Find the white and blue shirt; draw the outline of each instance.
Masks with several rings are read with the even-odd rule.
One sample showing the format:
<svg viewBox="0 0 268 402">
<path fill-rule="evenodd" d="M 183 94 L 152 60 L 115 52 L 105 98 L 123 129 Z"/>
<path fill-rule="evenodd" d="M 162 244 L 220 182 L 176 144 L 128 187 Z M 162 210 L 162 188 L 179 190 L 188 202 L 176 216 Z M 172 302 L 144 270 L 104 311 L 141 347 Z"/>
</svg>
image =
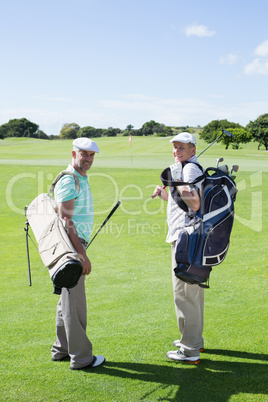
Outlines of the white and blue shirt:
<svg viewBox="0 0 268 402">
<path fill-rule="evenodd" d="M 93 226 L 94 218 L 93 199 L 89 184 L 87 174 L 85 177 L 81 175 L 76 171 L 72 165 L 69 165 L 66 170 L 74 173 L 78 176 L 80 185 L 79 194 L 76 190 L 75 185 L 75 180 L 73 176 L 69 175 L 65 175 L 60 179 L 55 188 L 55 199 L 57 203 L 68 201 L 72 199 L 75 199 L 74 209 L 72 218 L 79 238 L 81 238 L 88 242 L 90 238 Z"/>
</svg>

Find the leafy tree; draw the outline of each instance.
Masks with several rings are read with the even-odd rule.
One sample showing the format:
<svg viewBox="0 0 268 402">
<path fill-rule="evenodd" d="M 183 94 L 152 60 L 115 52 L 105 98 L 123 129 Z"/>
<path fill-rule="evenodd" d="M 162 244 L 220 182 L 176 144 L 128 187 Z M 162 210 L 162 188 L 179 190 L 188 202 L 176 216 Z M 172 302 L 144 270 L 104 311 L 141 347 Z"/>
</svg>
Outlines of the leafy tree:
<svg viewBox="0 0 268 402">
<path fill-rule="evenodd" d="M 233 149 L 239 149 L 239 144 L 242 143 L 247 143 L 251 141 L 252 140 L 252 136 L 250 132 L 248 132 L 245 128 L 241 127 L 242 128 L 227 128 L 227 131 L 231 132 L 233 134 L 233 138 L 231 138 L 231 144 Z M 223 137 L 222 142 L 227 145 L 229 145 L 230 137 L 224 136 Z"/>
<path fill-rule="evenodd" d="M 165 124 L 160 124 L 156 129 L 154 132 L 154 134 L 156 134 L 158 136 L 164 137 L 173 135 L 173 132 L 171 128 L 171 127 L 163 125 Z"/>
<path fill-rule="evenodd" d="M 134 126 L 130 124 L 129 124 L 124 131 L 123 135 L 126 136 L 130 136 L 128 135 L 133 134 L 136 132 L 132 129 L 134 129 Z"/>
<path fill-rule="evenodd" d="M 118 128 L 108 127 L 108 129 L 104 131 L 104 134 L 108 136 L 109 137 L 114 137 L 118 135 L 116 134 L 118 134 L 122 131 Z"/>
<path fill-rule="evenodd" d="M 144 123 L 141 129 L 142 129 L 143 135 L 148 136 L 146 135 L 151 135 L 155 132 L 161 132 L 161 128 L 163 130 L 161 127 L 161 124 L 156 122 L 153 120 L 150 121 L 145 123 Z"/>
<path fill-rule="evenodd" d="M 63 139 L 73 139 L 77 138 L 77 134 L 80 128 L 80 126 L 79 125 L 75 123 L 70 123 L 72 124 L 65 123 L 62 128 L 60 132 L 60 138 Z"/>
<path fill-rule="evenodd" d="M 103 130 L 101 129 L 95 128 L 90 126 L 86 126 L 84 127 L 79 129 L 77 136 L 79 137 L 83 137 L 92 138 L 101 137 L 103 134 Z"/>
<path fill-rule="evenodd" d="M 258 148 L 259 150 L 262 145 L 265 146 L 265 149 L 268 150 L 268 114 L 263 114 L 258 117 L 255 121 L 250 121 L 250 122 L 246 127 L 246 128 L 252 135 L 254 139 L 254 141 L 259 143 Z"/>
<path fill-rule="evenodd" d="M 41 130 L 38 130 L 36 134 L 36 137 L 40 139 L 49 139 L 48 135 Z"/>
<path fill-rule="evenodd" d="M 158 124 L 153 127 L 153 132 L 157 134 L 161 134 L 164 133 L 165 125 L 163 124 Z"/>
<path fill-rule="evenodd" d="M 215 120 L 209 123 L 205 126 L 203 128 L 200 134 L 200 138 L 204 140 L 205 142 L 210 143 L 216 139 L 222 132 L 222 129 L 229 131 L 233 134 L 232 131 L 235 128 L 244 128 L 240 124 L 231 122 L 225 119 L 226 120 Z M 230 143 L 235 141 L 232 137 L 230 137 L 223 135 L 221 138 L 221 142 L 226 145 L 226 149 L 228 149 Z"/>
<path fill-rule="evenodd" d="M 148 136 L 153 134 L 153 130 L 152 127 L 148 126 L 150 125 L 145 126 L 143 125 L 141 130 L 143 135 Z"/>
<path fill-rule="evenodd" d="M 132 129 L 131 134 L 134 136 L 143 136 L 143 133 L 141 128 L 139 129 L 135 129 L 137 130 Z"/>
<path fill-rule="evenodd" d="M 189 132 L 188 128 L 190 127 L 188 126 L 177 126 L 173 128 L 179 133 L 182 132 Z"/>
<path fill-rule="evenodd" d="M 173 134 L 172 128 L 168 126 L 165 126 L 164 128 L 164 132 L 165 136 L 169 136 Z"/>
<path fill-rule="evenodd" d="M 141 130 L 142 134 L 143 135 L 148 136 L 146 135 L 151 135 L 155 134 L 159 136 L 165 136 L 172 135 L 172 131 L 171 127 L 165 126 L 164 124 L 156 122 L 153 120 L 150 121 L 145 123 L 144 123 L 140 130 Z"/>
<path fill-rule="evenodd" d="M 51 140 L 58 140 L 61 138 L 57 135 L 56 135 L 50 134 L 52 135 L 48 135 L 48 139 Z"/>
<path fill-rule="evenodd" d="M 30 121 L 25 118 L 20 118 L 22 119 L 13 119 L 9 120 L 9 122 L 4 124 L 0 126 L 0 136 L 4 138 L 7 137 L 36 137 L 36 133 L 39 127 L 38 125 Z"/>
</svg>

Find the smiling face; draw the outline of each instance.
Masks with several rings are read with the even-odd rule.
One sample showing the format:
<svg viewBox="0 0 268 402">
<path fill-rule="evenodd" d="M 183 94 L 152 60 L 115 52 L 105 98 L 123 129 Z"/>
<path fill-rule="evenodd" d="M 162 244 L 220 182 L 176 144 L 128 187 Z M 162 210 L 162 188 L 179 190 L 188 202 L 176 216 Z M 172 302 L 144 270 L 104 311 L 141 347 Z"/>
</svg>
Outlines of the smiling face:
<svg viewBox="0 0 268 402">
<path fill-rule="evenodd" d="M 81 174 L 83 176 L 85 176 L 87 171 L 89 170 L 92 165 L 94 160 L 95 152 L 91 151 L 81 150 L 80 149 L 77 151 L 72 151 L 73 161 L 73 166 L 77 172 Z"/>
<path fill-rule="evenodd" d="M 195 153 L 196 147 L 191 143 L 184 143 L 175 141 L 174 143 L 173 141 L 173 154 L 176 163 L 179 162 L 183 162 L 188 161 L 191 157 L 195 155 Z"/>
</svg>

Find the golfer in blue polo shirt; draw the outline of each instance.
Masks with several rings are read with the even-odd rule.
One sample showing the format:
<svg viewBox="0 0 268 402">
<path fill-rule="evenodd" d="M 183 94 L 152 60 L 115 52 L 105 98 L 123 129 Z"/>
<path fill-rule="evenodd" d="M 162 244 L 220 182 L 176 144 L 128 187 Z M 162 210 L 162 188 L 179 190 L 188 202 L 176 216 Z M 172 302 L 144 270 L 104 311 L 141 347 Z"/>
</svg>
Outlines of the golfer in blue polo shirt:
<svg viewBox="0 0 268 402">
<path fill-rule="evenodd" d="M 86 334 L 87 316 L 87 311 L 85 289 L 85 276 L 91 273 L 91 264 L 86 254 L 86 247 L 91 235 L 94 217 L 93 202 L 92 196 L 88 180 L 87 172 L 93 164 L 95 153 L 99 153 L 99 148 L 95 142 L 87 138 L 78 138 L 73 141 L 72 160 L 72 164 L 68 166 L 67 170 L 73 172 L 78 176 L 80 185 L 79 194 L 76 190 L 74 176 L 66 175 L 60 179 L 55 188 L 55 198 L 58 205 L 58 210 L 60 217 L 66 220 L 67 224 L 69 237 L 75 249 L 83 258 L 83 274 L 80 278 L 78 284 L 74 287 L 70 289 L 62 288 L 61 295 L 57 308 L 56 325 L 56 332 L 57 338 L 51 350 L 53 361 L 59 361 L 69 357 L 70 359 L 70 367 L 72 370 L 91 369 L 104 363 L 105 359 L 102 355 L 94 356 L 92 350 L 92 345 Z"/>
</svg>

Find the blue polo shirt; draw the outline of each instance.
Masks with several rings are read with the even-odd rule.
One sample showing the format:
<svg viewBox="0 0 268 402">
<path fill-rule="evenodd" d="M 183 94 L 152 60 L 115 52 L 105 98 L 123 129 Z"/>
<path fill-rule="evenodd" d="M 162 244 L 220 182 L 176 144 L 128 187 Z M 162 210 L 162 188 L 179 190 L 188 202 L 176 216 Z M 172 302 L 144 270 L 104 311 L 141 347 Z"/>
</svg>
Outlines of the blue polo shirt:
<svg viewBox="0 0 268 402">
<path fill-rule="evenodd" d="M 74 210 L 72 219 L 79 237 L 83 239 L 88 242 L 90 238 L 93 226 L 94 217 L 93 200 L 92 194 L 90 188 L 87 174 L 85 177 L 81 175 L 70 164 L 66 170 L 70 171 L 74 173 L 78 176 L 79 179 L 80 189 L 78 194 L 75 188 L 75 180 L 73 176 L 69 175 L 65 175 L 60 179 L 55 188 L 55 199 L 57 203 L 61 202 L 68 201 L 75 198 Z"/>
</svg>

